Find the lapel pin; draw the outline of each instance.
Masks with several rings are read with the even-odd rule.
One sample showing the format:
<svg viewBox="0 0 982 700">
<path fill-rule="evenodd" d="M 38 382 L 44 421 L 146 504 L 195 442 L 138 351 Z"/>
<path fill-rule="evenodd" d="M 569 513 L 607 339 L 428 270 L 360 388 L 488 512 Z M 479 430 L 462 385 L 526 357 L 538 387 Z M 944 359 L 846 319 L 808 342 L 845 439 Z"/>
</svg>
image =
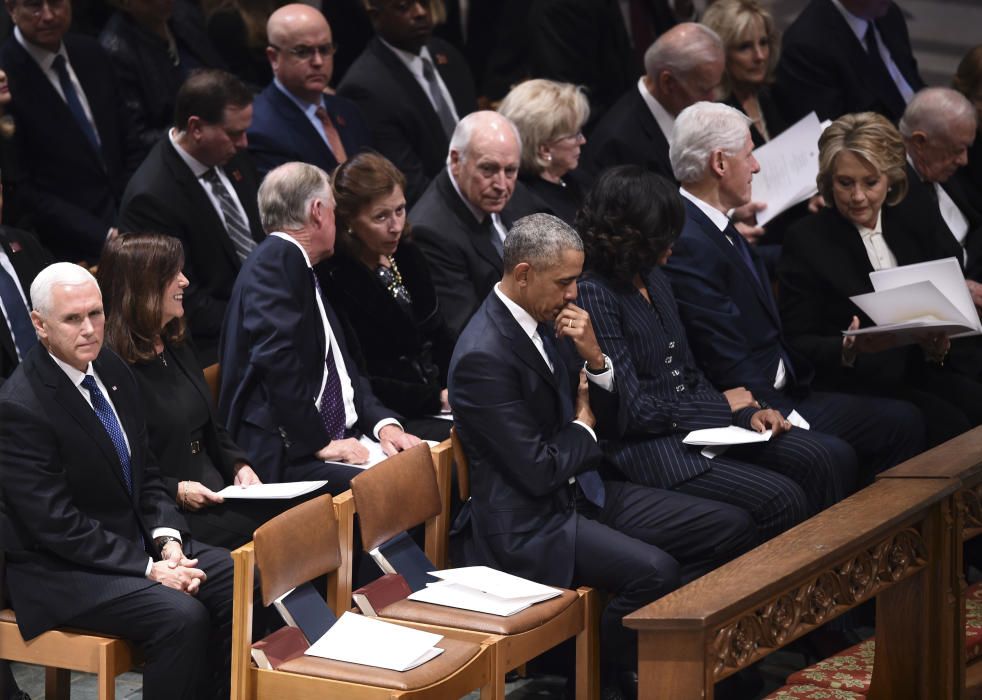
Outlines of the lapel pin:
<svg viewBox="0 0 982 700">
<path fill-rule="evenodd" d="M 18 241 L 10 241 L 10 249 L 12 253 L 16 253 L 22 251 L 22 244 Z"/>
<path fill-rule="evenodd" d="M 449 63 L 448 58 L 446 54 L 440 53 L 435 53 L 435 62 L 439 65 L 445 65 Z"/>
<path fill-rule="evenodd" d="M 235 169 L 231 171 L 232 178 L 237 182 L 241 182 L 243 178 L 241 172 L 237 169 Z"/>
<path fill-rule="evenodd" d="M 117 386 L 114 385 L 111 387 L 112 391 L 117 391 Z"/>
<path fill-rule="evenodd" d="M 346 123 L 344 119 L 341 115 L 338 115 L 334 117 L 334 119 L 337 123 L 337 125 L 341 127 L 345 127 Z"/>
</svg>

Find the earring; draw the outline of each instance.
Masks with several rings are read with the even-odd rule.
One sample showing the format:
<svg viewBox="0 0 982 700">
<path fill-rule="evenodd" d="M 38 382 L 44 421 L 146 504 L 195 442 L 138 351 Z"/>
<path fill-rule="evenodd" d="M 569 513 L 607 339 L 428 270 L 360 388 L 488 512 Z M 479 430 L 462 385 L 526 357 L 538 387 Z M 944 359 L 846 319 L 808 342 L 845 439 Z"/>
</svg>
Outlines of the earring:
<svg viewBox="0 0 982 700">
<path fill-rule="evenodd" d="M 546 153 L 545 155 L 545 159 L 547 162 L 551 162 L 553 158 L 551 153 Z"/>
</svg>

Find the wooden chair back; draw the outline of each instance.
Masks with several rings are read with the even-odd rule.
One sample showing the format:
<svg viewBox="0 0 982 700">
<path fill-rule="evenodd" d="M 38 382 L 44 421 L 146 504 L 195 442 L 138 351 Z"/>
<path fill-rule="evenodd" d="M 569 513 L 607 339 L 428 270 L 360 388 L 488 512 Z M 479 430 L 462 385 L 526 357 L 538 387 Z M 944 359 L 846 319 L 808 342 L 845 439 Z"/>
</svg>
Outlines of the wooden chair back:
<svg viewBox="0 0 982 700">
<path fill-rule="evenodd" d="M 221 373 L 220 363 L 215 363 L 203 369 L 203 374 L 206 382 L 211 392 L 214 405 L 218 405 L 219 400 Z"/>
<path fill-rule="evenodd" d="M 468 461 L 455 426 L 451 431 L 451 441 L 458 485 L 458 494 L 461 501 L 466 502 L 470 497 L 469 470 Z"/>
</svg>

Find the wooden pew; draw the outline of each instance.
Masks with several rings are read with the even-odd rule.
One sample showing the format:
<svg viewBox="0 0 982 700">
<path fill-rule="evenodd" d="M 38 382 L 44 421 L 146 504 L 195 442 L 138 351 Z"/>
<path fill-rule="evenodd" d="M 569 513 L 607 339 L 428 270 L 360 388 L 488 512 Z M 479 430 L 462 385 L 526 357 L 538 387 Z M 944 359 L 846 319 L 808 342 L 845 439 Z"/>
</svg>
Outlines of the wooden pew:
<svg viewBox="0 0 982 700">
<path fill-rule="evenodd" d="M 868 699 L 956 698 L 957 679 L 949 645 L 924 642 L 939 639 L 948 627 L 938 612 L 949 606 L 956 582 L 952 578 L 950 534 L 953 498 L 959 487 L 952 479 L 882 479 L 880 481 L 735 560 L 626 617 L 623 623 L 639 632 L 639 698 L 714 698 L 714 684 L 872 597 L 877 599 L 875 667 Z"/>
</svg>

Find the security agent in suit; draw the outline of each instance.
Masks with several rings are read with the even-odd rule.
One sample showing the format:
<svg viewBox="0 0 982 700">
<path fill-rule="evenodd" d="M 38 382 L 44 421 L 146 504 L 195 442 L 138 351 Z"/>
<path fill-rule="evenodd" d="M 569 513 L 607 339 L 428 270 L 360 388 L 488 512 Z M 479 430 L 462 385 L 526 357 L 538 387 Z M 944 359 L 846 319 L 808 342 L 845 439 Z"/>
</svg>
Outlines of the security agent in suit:
<svg viewBox="0 0 982 700">
<path fill-rule="evenodd" d="M 514 124 L 496 112 L 482 111 L 467 116 L 458 124 L 451 142 L 446 167 L 434 180 L 409 214 L 415 241 L 427 259 L 443 313 L 452 334 L 456 337 L 502 274 L 503 239 L 513 222 L 524 215 L 546 210 L 546 205 L 516 181 L 520 162 L 520 138 Z"/>
<path fill-rule="evenodd" d="M 219 411 L 232 438 L 247 454 L 263 482 L 327 479 L 331 492 L 340 493 L 360 470 L 342 463 L 362 464 L 369 454 L 356 438 L 361 434 L 374 436 L 388 455 L 420 443 L 417 437 L 404 432 L 397 417 L 377 400 L 349 354 L 339 321 L 319 289 L 312 266 L 333 254 L 335 236 L 334 203 L 327 174 L 310 164 L 290 163 L 269 172 L 259 190 L 260 210 L 269 235 L 247 260 L 233 290 L 222 335 L 221 359 L 222 369 Z"/>
<path fill-rule="evenodd" d="M 320 11 L 304 4 L 289 4 L 275 11 L 266 23 L 270 45 L 265 49 L 275 78 L 255 99 L 252 125 L 248 129 L 249 149 L 261 175 L 286 162 L 301 161 L 316 165 L 327 172 L 370 145 L 368 129 L 358 108 L 347 99 L 323 93 L 331 80 L 336 49 L 330 26 Z"/>
<path fill-rule="evenodd" d="M 87 271 L 70 263 L 56 263 L 42 271 L 31 286 L 32 320 L 40 341 L 0 390 L 0 474 L 3 486 L 0 526 L 6 557 L 7 586 L 22 635 L 28 640 L 55 627 L 68 626 L 121 636 L 136 643 L 145 652 L 144 698 L 228 698 L 230 674 L 232 564 L 227 551 L 182 540 L 186 524 L 161 483 L 147 437 L 136 384 L 122 360 L 102 346 L 104 315 L 99 287 Z"/>
<path fill-rule="evenodd" d="M 131 120 L 116 85 L 110 61 L 95 41 L 87 37 L 66 35 L 72 20 L 71 0 L 39 3 L 33 0 L 8 0 L 5 6 L 17 28 L 0 49 L 0 62 L 8 75 L 11 93 L 18 96 L 9 107 L 18 127 L 15 142 L 20 173 L 15 204 L 18 212 L 33 219 L 42 243 L 60 259 L 97 261 L 105 240 L 115 226 L 120 199 L 128 177 L 137 166 L 142 153 Z"/>
<path fill-rule="evenodd" d="M 774 92 L 778 108 L 792 124 L 811 111 L 816 112 L 820 120 L 835 119 L 846 113 L 875 111 L 896 122 L 914 93 L 925 86 L 918 71 L 902 9 L 892 0 L 811 0 L 784 33 Z"/>
<path fill-rule="evenodd" d="M 216 362 L 219 333 L 232 287 L 243 261 L 264 236 L 256 206 L 257 176 L 245 150 L 247 142 L 246 131 L 252 119 L 252 94 L 235 76 L 220 70 L 202 70 L 192 75 L 179 90 L 176 100 L 175 127 L 152 150 L 132 178 L 124 194 L 119 226 L 123 232 L 157 232 L 173 236 L 182 241 L 185 253 L 184 273 L 190 284 L 184 295 L 188 321 L 200 363 L 205 366 Z"/>
<path fill-rule="evenodd" d="M 36 335 L 30 320 L 31 303 L 29 291 L 31 283 L 38 273 L 51 262 L 49 253 L 44 250 L 32 234 L 0 225 L 0 309 L 5 323 L 0 323 L 0 385 L 9 377 L 36 341 Z"/>
<path fill-rule="evenodd" d="M 431 35 L 434 27 L 430 1 L 364 0 L 376 34 L 346 73 L 338 89 L 338 94 L 357 103 L 368 122 L 374 146 L 403 172 L 407 179 L 406 194 L 410 206 L 420 198 L 430 183 L 443 169 L 449 142 L 459 120 L 477 109 L 473 79 L 463 56 L 450 44 Z"/>
<path fill-rule="evenodd" d="M 686 201 L 686 223 L 666 266 L 697 363 L 717 388 L 723 391 L 740 385 L 751 391 L 756 400 L 779 410 L 787 418 L 794 410 L 810 424 L 812 436 L 832 441 L 837 452 L 844 441 L 856 451 L 861 471 L 856 480 L 860 486 L 876 473 L 917 453 L 923 448 L 924 428 L 917 408 L 907 402 L 808 390 L 814 369 L 785 340 L 768 274 L 761 260 L 730 223 L 724 212 L 750 201 L 752 175 L 758 171 L 746 115 L 726 105 L 700 102 L 684 111 L 675 124 L 671 152 L 676 178 L 682 182 L 681 193 Z"/>
<path fill-rule="evenodd" d="M 505 240 L 504 275 L 464 329 L 455 348 L 449 372 L 450 402 L 470 466 L 471 497 L 462 516 L 469 521 L 464 548 L 468 563 L 488 565 L 553 586 L 591 585 L 614 594 L 602 617 L 601 636 L 608 666 L 631 668 L 637 659 L 635 635 L 620 624 L 622 617 L 753 545 L 757 534 L 746 512 L 732 506 L 614 480 L 602 480 L 603 457 L 596 440 L 622 421 L 616 367 L 600 352 L 588 314 L 574 304 L 584 256 L 580 239 L 568 225 L 553 216 L 539 214 L 520 219 Z"/>
</svg>

